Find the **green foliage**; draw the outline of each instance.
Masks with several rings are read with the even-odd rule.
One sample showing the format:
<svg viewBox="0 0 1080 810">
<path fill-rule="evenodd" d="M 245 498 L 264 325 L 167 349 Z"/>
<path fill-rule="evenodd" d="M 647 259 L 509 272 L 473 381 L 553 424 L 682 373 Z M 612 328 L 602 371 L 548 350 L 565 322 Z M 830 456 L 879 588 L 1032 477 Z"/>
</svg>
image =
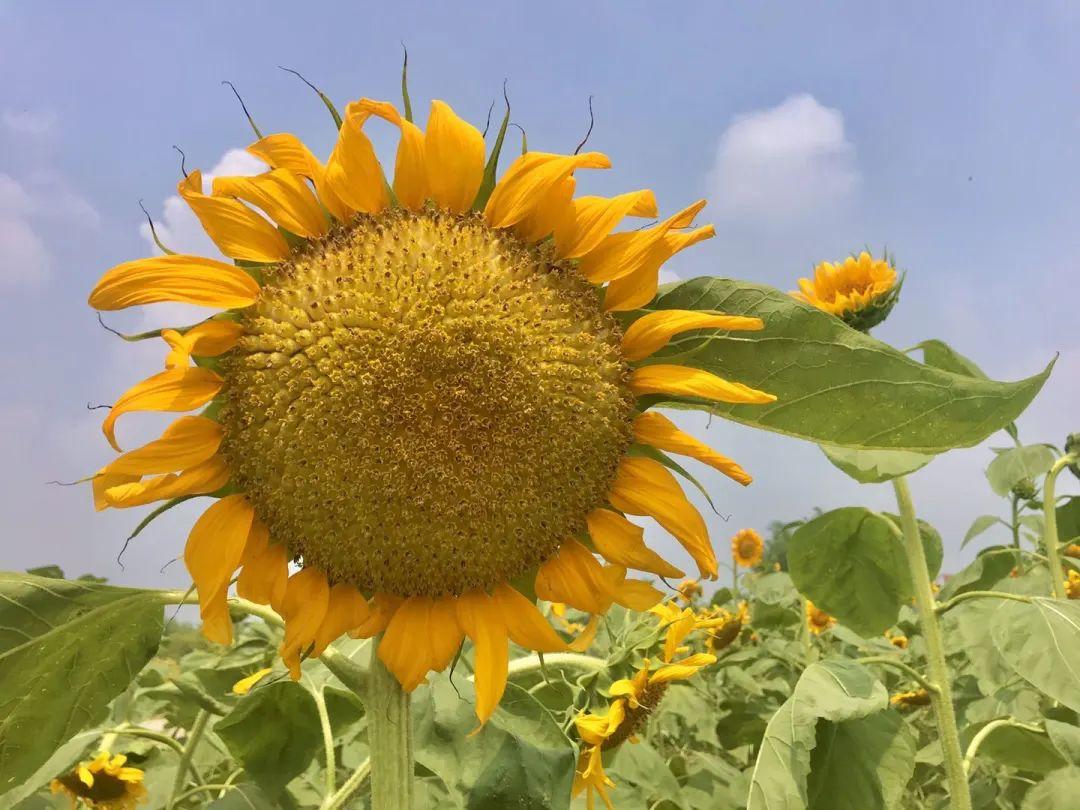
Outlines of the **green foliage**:
<svg viewBox="0 0 1080 810">
<path fill-rule="evenodd" d="M 1064 542 L 1080 540 L 1080 496 L 1074 496 L 1064 500 L 1055 510 L 1058 529 L 1059 541 Z"/>
<path fill-rule="evenodd" d="M 795 532 L 788 544 L 788 560 L 791 574 L 796 587 L 817 605 L 857 632 L 867 636 L 879 634 L 896 623 L 901 605 L 911 599 L 913 594 L 903 549 L 892 528 L 880 515 L 860 507 L 848 507 L 830 511 L 806 523 Z M 940 566 L 942 553 L 940 536 L 924 523 L 921 527 L 924 547 L 934 576 Z"/>
<path fill-rule="evenodd" d="M 0 572 L 0 794 L 21 783 L 75 733 L 102 720 L 109 702 L 127 687 L 133 676 L 148 662 L 159 644 L 163 617 L 162 604 L 156 592 Z"/>
<path fill-rule="evenodd" d="M 1043 693 L 1075 711 L 1080 712 L 1080 602 L 1034 597 L 1030 603 L 1003 601 L 993 613 L 992 634 L 995 646 L 1003 659 L 1015 673 Z"/>
<path fill-rule="evenodd" d="M 1046 473 L 1052 465 L 1057 454 L 1051 447 L 1044 445 L 1032 445 L 1006 449 L 999 452 L 986 470 L 986 476 L 994 492 L 1000 496 L 1008 495 L 1012 488 L 1026 479 L 1033 479 Z"/>
<path fill-rule="evenodd" d="M 278 795 L 292 779 L 302 774 L 318 752 L 321 733 L 315 702 L 308 691 L 296 683 L 283 681 L 254 689 L 227 715 L 216 724 L 215 731 L 251 779 L 271 797 Z"/>
<path fill-rule="evenodd" d="M 925 466 L 934 459 L 934 455 L 901 450 L 869 450 L 821 445 L 823 453 L 835 466 L 860 483 L 882 483 L 897 477 L 915 472 Z"/>
<path fill-rule="evenodd" d="M 1030 791 L 1024 799 L 1021 810 L 1074 810 L 1080 795 L 1080 768 L 1070 766 L 1054 772 Z"/>
<path fill-rule="evenodd" d="M 864 810 L 868 808 L 891 808 L 897 805 L 914 770 L 916 746 L 914 734 L 906 725 L 900 715 L 892 711 L 883 711 L 841 722 L 822 720 L 818 722 L 816 743 L 811 756 L 811 767 L 807 785 L 808 807 L 817 810 Z"/>
<path fill-rule="evenodd" d="M 775 394 L 779 400 L 771 405 L 726 405 L 678 397 L 654 397 L 663 407 L 698 407 L 752 426 L 826 444 L 863 449 L 903 450 L 929 454 L 976 444 L 1013 421 L 1039 392 L 1051 368 L 1017 383 L 1002 383 L 953 373 L 919 363 L 887 345 L 844 325 L 840 320 L 771 287 L 727 279 L 699 278 L 664 287 L 652 306 L 656 308 L 712 310 L 762 318 L 766 329 L 756 332 L 684 333 L 646 362 L 662 363 L 676 360 Z"/>
</svg>

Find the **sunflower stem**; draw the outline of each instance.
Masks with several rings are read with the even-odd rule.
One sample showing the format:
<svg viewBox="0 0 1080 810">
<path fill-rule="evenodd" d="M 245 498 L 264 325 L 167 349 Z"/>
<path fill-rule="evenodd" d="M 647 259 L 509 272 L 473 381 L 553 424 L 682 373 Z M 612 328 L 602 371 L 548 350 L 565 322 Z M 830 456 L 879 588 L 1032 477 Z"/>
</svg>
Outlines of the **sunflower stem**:
<svg viewBox="0 0 1080 810">
<path fill-rule="evenodd" d="M 915 599 L 925 642 L 929 679 L 937 689 L 929 691 L 939 732 L 952 810 L 971 810 L 972 806 L 969 788 L 963 764 L 963 758 L 953 705 L 950 676 L 940 627 L 935 609 L 935 601 L 925 554 L 920 535 L 912 497 L 905 478 L 901 476 L 894 479 L 893 484 L 900 514 L 902 534 L 915 593 Z"/>
<path fill-rule="evenodd" d="M 335 748 L 332 728 L 324 693 L 325 688 L 311 683 L 310 691 L 315 701 L 321 726 L 325 753 L 325 797 L 330 797 L 336 792 L 336 763 Z"/>
<path fill-rule="evenodd" d="M 346 802 L 360 789 L 371 773 L 372 766 L 370 758 L 364 760 L 346 780 L 338 791 L 325 799 L 319 810 L 335 810 L 346 807 Z"/>
<path fill-rule="evenodd" d="M 409 696 L 381 660 L 376 647 L 371 657 L 370 673 L 367 694 L 368 736 L 371 764 L 371 786 L 372 810 L 412 810 L 414 802 L 413 779 L 413 755 L 412 732 L 409 711 Z"/>
<path fill-rule="evenodd" d="M 604 668 L 606 664 L 604 660 L 596 657 L 574 653 L 550 653 L 542 656 L 535 654 L 512 660 L 508 665 L 508 677 L 514 677 L 546 668 L 551 669 L 579 669 L 595 672 Z"/>
<path fill-rule="evenodd" d="M 166 806 L 167 810 L 172 810 L 183 791 L 186 781 L 186 772 L 191 765 L 195 750 L 202 738 L 212 714 L 205 709 L 200 709 L 193 724 L 181 754 L 177 772 L 169 799 Z"/>
<path fill-rule="evenodd" d="M 1077 460 L 1077 456 L 1071 452 L 1056 460 L 1046 476 L 1043 486 L 1044 532 L 1044 541 L 1051 582 L 1051 592 L 1054 597 L 1060 599 L 1066 598 L 1060 553 L 1056 513 L 1056 501 L 1055 492 L 1056 480 L 1060 471 Z"/>
</svg>

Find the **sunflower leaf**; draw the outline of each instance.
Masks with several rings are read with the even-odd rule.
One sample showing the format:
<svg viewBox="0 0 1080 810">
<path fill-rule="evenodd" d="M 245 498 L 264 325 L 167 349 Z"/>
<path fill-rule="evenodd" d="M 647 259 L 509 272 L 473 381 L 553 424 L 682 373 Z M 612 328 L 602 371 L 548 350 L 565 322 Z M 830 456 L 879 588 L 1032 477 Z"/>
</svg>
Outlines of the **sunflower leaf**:
<svg viewBox="0 0 1080 810">
<path fill-rule="evenodd" d="M 624 322 L 656 309 L 708 310 L 763 318 L 765 329 L 755 332 L 686 332 L 644 362 L 661 363 L 696 349 L 688 364 L 778 396 L 776 402 L 767 405 L 727 404 L 680 396 L 652 395 L 643 403 L 649 406 L 701 409 L 755 427 L 826 444 L 862 449 L 900 450 L 930 454 L 973 445 L 1012 422 L 1029 405 L 1047 379 L 1053 364 L 1037 375 L 1015 383 L 997 382 L 923 365 L 903 353 L 772 287 L 727 279 L 699 278 L 665 287 L 648 308 L 624 315 Z"/>
<path fill-rule="evenodd" d="M 13 573 L 0 573 L 0 794 L 21 783 L 74 734 L 102 720 L 110 701 L 123 691 L 158 649 L 163 625 L 163 604 L 156 592 Z"/>
</svg>

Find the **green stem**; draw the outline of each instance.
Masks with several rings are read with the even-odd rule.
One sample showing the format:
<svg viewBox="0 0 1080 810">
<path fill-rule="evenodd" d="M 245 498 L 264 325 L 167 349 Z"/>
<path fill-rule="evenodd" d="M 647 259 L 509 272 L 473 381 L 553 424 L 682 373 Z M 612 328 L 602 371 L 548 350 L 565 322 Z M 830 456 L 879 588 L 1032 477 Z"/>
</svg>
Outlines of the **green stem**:
<svg viewBox="0 0 1080 810">
<path fill-rule="evenodd" d="M 1046 733 L 1044 729 L 1038 726 L 1024 723 L 1008 718 L 1003 718 L 990 721 L 977 732 L 971 741 L 964 756 L 963 765 L 965 775 L 969 774 L 976 755 L 980 747 L 993 731 L 1004 726 L 1010 726 L 1038 733 Z"/>
<path fill-rule="evenodd" d="M 510 661 L 508 665 L 508 676 L 513 677 L 532 672 L 543 668 L 557 668 L 580 669 L 596 672 L 606 667 L 606 662 L 602 659 L 591 656 L 574 653 L 551 653 L 544 655 L 542 659 L 537 655 L 530 655 Z"/>
<path fill-rule="evenodd" d="M 333 734 L 323 688 L 312 685 L 310 690 L 315 700 L 322 730 L 326 762 L 325 773 L 325 794 L 328 798 L 336 791 L 336 761 Z"/>
<path fill-rule="evenodd" d="M 963 766 L 963 756 L 953 706 L 950 676 L 940 626 L 937 618 L 933 591 L 912 497 L 905 478 L 901 476 L 892 480 L 900 514 L 903 538 L 915 593 L 915 599 L 926 647 L 927 664 L 930 680 L 937 688 L 930 693 L 938 728 L 953 810 L 971 810 L 972 805 L 969 788 Z"/>
<path fill-rule="evenodd" d="M 377 646 L 371 657 L 367 700 L 368 740 L 371 761 L 372 799 L 372 810 L 413 810 L 413 754 L 411 725 L 409 713 L 409 695 L 403 691 L 395 676 L 388 670 L 378 655 Z"/>
<path fill-rule="evenodd" d="M 974 590 L 965 592 L 937 605 L 935 609 L 937 614 L 943 614 L 958 604 L 971 599 L 984 598 L 997 598 L 1022 602 L 1031 603 L 1031 598 L 1024 595 L 998 591 L 986 590 Z"/>
<path fill-rule="evenodd" d="M 1066 599 L 1060 554 L 1056 514 L 1056 502 L 1055 493 L 1056 479 L 1060 471 L 1077 459 L 1076 455 L 1070 453 L 1058 458 L 1045 477 L 1043 488 L 1044 530 L 1044 544 L 1049 563 L 1049 570 L 1051 581 L 1051 593 L 1055 598 Z"/>
<path fill-rule="evenodd" d="M 223 791 L 227 791 L 230 789 L 235 789 L 236 786 L 230 783 L 226 782 L 227 783 L 199 785 L 185 791 L 176 797 L 175 801 L 178 805 L 188 798 L 203 792 L 211 792 L 216 790 Z"/>
<path fill-rule="evenodd" d="M 363 784 L 371 773 L 372 767 L 370 758 L 364 760 L 342 785 L 338 791 L 325 799 L 319 810 L 336 810 L 345 807 L 345 802 L 352 797 Z"/>
<path fill-rule="evenodd" d="M 892 667 L 903 672 L 917 682 L 929 692 L 934 693 L 939 692 L 938 687 L 919 672 L 912 667 L 894 657 L 888 656 L 869 656 L 856 659 L 856 663 L 867 664 L 879 664 Z"/>
<path fill-rule="evenodd" d="M 172 810 L 183 790 L 186 780 L 185 775 L 192 762 L 195 750 L 202 738 L 212 714 L 205 709 L 200 709 L 189 733 L 181 754 L 177 772 L 170 797 L 166 806 L 168 810 Z"/>
</svg>

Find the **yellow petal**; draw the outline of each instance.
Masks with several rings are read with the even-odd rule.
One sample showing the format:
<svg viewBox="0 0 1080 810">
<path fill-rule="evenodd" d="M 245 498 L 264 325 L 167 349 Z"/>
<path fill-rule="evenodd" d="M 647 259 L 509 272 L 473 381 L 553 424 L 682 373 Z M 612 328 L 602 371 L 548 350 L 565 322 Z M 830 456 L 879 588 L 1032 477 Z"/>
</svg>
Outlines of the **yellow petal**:
<svg viewBox="0 0 1080 810">
<path fill-rule="evenodd" d="M 122 484 L 105 489 L 104 496 L 107 505 L 116 508 L 127 508 L 144 505 L 156 501 L 165 500 L 188 495 L 212 493 L 220 489 L 228 482 L 230 475 L 228 464 L 222 457 L 216 455 L 179 473 L 169 473 L 146 480 Z"/>
<path fill-rule="evenodd" d="M 604 567 L 604 572 L 609 584 L 609 590 L 615 602 L 631 610 L 642 612 L 649 610 L 664 599 L 664 594 L 646 581 L 626 577 L 626 568 L 619 565 L 612 565 Z"/>
<path fill-rule="evenodd" d="M 326 614 L 316 634 L 312 656 L 320 656 L 329 645 L 343 634 L 360 626 L 371 617 L 366 598 L 353 586 L 345 583 L 336 583 L 330 589 Z"/>
<path fill-rule="evenodd" d="M 588 613 L 603 613 L 610 607 L 612 600 L 602 566 L 586 548 L 574 540 L 567 540 L 560 547 L 557 553 L 542 564 L 537 572 L 535 587 L 537 596 L 548 601 L 563 602 Z"/>
<path fill-rule="evenodd" d="M 234 265 L 196 256 L 177 254 L 142 259 L 117 265 L 105 273 L 89 296 L 89 305 L 101 311 L 112 311 L 132 306 L 162 302 L 179 302 L 226 309 L 246 307 L 252 304 L 258 296 L 260 287 L 253 277 Z"/>
<path fill-rule="evenodd" d="M 681 223 L 689 223 L 706 204 L 706 200 L 700 200 L 652 228 L 609 235 L 602 239 L 596 247 L 580 258 L 579 269 L 588 280 L 596 284 L 619 279 L 634 273 L 643 267 L 651 267 L 658 271 L 660 265 L 671 254 L 666 252 L 665 237 L 678 235 L 670 232 L 685 225 Z"/>
<path fill-rule="evenodd" d="M 310 567 L 301 570 L 289 578 L 280 614 L 285 621 L 285 637 L 278 651 L 295 681 L 299 679 L 301 654 L 313 644 L 325 617 L 329 601 L 330 588 L 325 575 L 317 569 Z"/>
<path fill-rule="evenodd" d="M 683 571 L 665 560 L 646 546 L 643 539 L 643 529 L 632 523 L 623 516 L 609 509 L 597 508 L 585 517 L 590 537 L 598 553 L 610 562 L 667 577 L 680 577 L 685 575 Z"/>
<path fill-rule="evenodd" d="M 232 643 L 233 630 L 227 604 L 227 591 L 230 580 L 241 560 L 254 516 L 253 509 L 243 496 L 238 494 L 224 497 L 213 504 L 198 519 L 190 532 L 184 551 L 185 564 L 198 590 L 203 636 L 222 645 Z"/>
<path fill-rule="evenodd" d="M 280 133 L 267 136 L 247 148 L 248 152 L 267 163 L 271 168 L 282 168 L 308 178 L 314 183 L 320 201 L 334 217 L 341 221 L 347 221 L 355 212 L 339 198 L 327 184 L 325 167 L 297 137 L 287 133 Z"/>
<path fill-rule="evenodd" d="M 485 148 L 482 134 L 473 126 L 457 116 L 450 106 L 436 99 L 431 105 L 424 143 L 424 157 L 427 183 L 430 194 L 438 206 L 454 213 L 463 213 L 469 209 L 476 197 L 483 177 Z"/>
<path fill-rule="evenodd" d="M 115 439 L 115 422 L 122 414 L 134 411 L 163 411 L 167 412 L 188 411 L 206 404 L 217 394 L 223 383 L 222 379 L 212 371 L 202 368 L 184 368 L 164 371 L 137 384 L 127 391 L 116 401 L 103 422 L 102 429 L 111 446 L 119 452 L 120 448 Z"/>
<path fill-rule="evenodd" d="M 626 311 L 643 307 L 655 297 L 658 289 L 659 272 L 662 265 L 675 254 L 684 249 L 714 236 L 716 231 L 711 224 L 685 233 L 666 233 L 657 245 L 653 247 L 630 272 L 612 281 L 605 292 L 604 307 L 605 311 Z"/>
<path fill-rule="evenodd" d="M 371 142 L 361 128 L 372 113 L 357 103 L 352 101 L 347 107 L 337 142 L 326 166 L 326 181 L 332 191 L 354 211 L 377 213 L 388 206 L 389 200 L 382 169 Z"/>
<path fill-rule="evenodd" d="M 709 654 L 696 654 L 684 659 L 663 665 L 655 672 L 650 675 L 650 684 L 665 683 L 677 680 L 685 680 L 690 678 L 702 668 L 716 662 L 716 656 Z"/>
<path fill-rule="evenodd" d="M 554 229 L 556 252 L 562 258 L 578 258 L 595 249 L 626 216 L 656 217 L 658 213 L 654 193 L 649 190 L 641 190 L 609 198 L 594 196 L 585 196 L 576 198 Z"/>
<path fill-rule="evenodd" d="M 234 684 L 231 690 L 233 694 L 242 696 L 248 694 L 253 687 L 261 680 L 272 671 L 272 668 L 268 667 L 259 670 L 252 674 L 246 677 L 241 679 Z"/>
<path fill-rule="evenodd" d="M 715 580 L 718 571 L 715 553 L 709 541 L 707 529 L 701 515 L 688 500 L 672 474 L 659 462 L 646 457 L 629 456 L 623 458 L 608 497 L 612 506 L 628 514 L 650 516 L 677 538 L 694 559 L 702 576 Z"/>
<path fill-rule="evenodd" d="M 645 315 L 634 321 L 626 330 L 621 343 L 622 353 L 626 360 L 635 361 L 648 357 L 667 344 L 673 336 L 682 332 L 699 329 L 750 330 L 762 330 L 764 325 L 760 318 L 727 315 L 693 310 L 659 310 Z"/>
<path fill-rule="evenodd" d="M 695 458 L 745 486 L 751 483 L 752 478 L 738 463 L 714 450 L 690 435 L 677 428 L 669 419 L 658 413 L 650 411 L 642 414 L 635 419 L 633 427 L 635 440 L 661 450 Z"/>
<path fill-rule="evenodd" d="M 253 525 L 237 582 L 237 595 L 259 604 L 269 605 L 280 614 L 289 576 L 288 565 L 291 556 L 284 545 L 269 542 L 269 534 L 264 525 L 256 518 Z"/>
<path fill-rule="evenodd" d="M 398 127 L 401 134 L 396 154 L 393 188 L 399 203 L 410 210 L 419 210 L 429 195 L 425 157 L 425 135 L 415 124 L 403 119 L 391 103 L 364 98 L 357 103 L 373 115 L 377 116 Z"/>
<path fill-rule="evenodd" d="M 514 226 L 514 231 L 520 239 L 526 242 L 538 242 L 552 234 L 558 222 L 564 218 L 571 205 L 576 183 L 574 176 L 567 176 L 551 188 L 538 203 L 531 213 Z"/>
<path fill-rule="evenodd" d="M 165 368 L 180 368 L 190 365 L 190 356 L 211 357 L 219 356 L 232 349 L 243 335 L 243 328 L 238 322 L 230 320 L 209 320 L 195 326 L 183 333 L 170 329 L 162 329 L 161 336 L 172 349 L 166 359 Z"/>
<path fill-rule="evenodd" d="M 566 652 L 567 646 L 532 602 L 510 585 L 504 583 L 495 587 L 493 594 L 493 598 L 505 621 L 510 639 L 522 647 L 540 652 Z"/>
<path fill-rule="evenodd" d="M 410 692 L 426 679 L 428 671 L 444 669 L 459 648 L 465 633 L 458 624 L 454 600 L 416 596 L 406 600 L 396 611 L 379 643 L 378 655 L 398 680 L 403 689 Z"/>
<path fill-rule="evenodd" d="M 476 713 L 482 726 L 487 721 L 497 706 L 505 690 L 508 662 L 508 636 L 507 629 L 497 606 L 489 596 L 480 591 L 474 591 L 461 595 L 456 601 L 457 624 L 473 642 L 475 651 L 474 670 L 476 694 Z"/>
<path fill-rule="evenodd" d="M 129 473 L 114 473 L 108 472 L 108 468 L 101 468 L 91 481 L 95 511 L 102 511 L 110 506 L 106 498 L 106 492 L 110 489 L 120 485 L 139 481 L 142 475 Z"/>
<path fill-rule="evenodd" d="M 581 632 L 569 645 L 569 650 L 575 652 L 584 652 L 588 650 L 596 636 L 599 625 L 599 616 L 592 615 L 585 627 Z"/>
<path fill-rule="evenodd" d="M 564 155 L 536 152 L 528 152 L 515 160 L 499 180 L 485 208 L 485 218 L 492 227 L 501 228 L 513 226 L 529 215 L 541 202 L 549 191 L 579 168 L 609 168 L 611 164 L 607 156 L 600 153 L 592 152 L 576 155 Z"/>
<path fill-rule="evenodd" d="M 655 364 L 634 369 L 630 377 L 630 388 L 638 396 L 649 394 L 666 394 L 691 397 L 728 403 L 766 404 L 776 401 L 775 396 L 744 385 L 726 380 L 704 370 L 678 365 Z"/>
<path fill-rule="evenodd" d="M 283 260 L 289 256 L 289 247 L 285 239 L 273 225 L 260 215 L 236 200 L 210 196 L 203 193 L 201 171 L 195 170 L 178 184 L 178 193 L 187 203 L 202 225 L 203 229 L 224 255 L 237 260 L 265 263 L 271 263 Z"/>
<path fill-rule="evenodd" d="M 402 603 L 402 599 L 386 593 L 375 593 L 369 604 L 370 616 L 361 626 L 349 632 L 351 638 L 370 638 L 386 630 L 394 614 Z"/>
<path fill-rule="evenodd" d="M 299 236 L 311 239 L 320 237 L 327 232 L 327 220 L 314 194 L 299 175 L 287 169 L 280 168 L 255 176 L 215 177 L 212 184 L 214 196 L 236 197 L 261 209 L 280 227 Z"/>
<path fill-rule="evenodd" d="M 124 474 L 140 476 L 186 469 L 208 459 L 217 452 L 224 434 L 220 424 L 204 417 L 187 415 L 179 418 L 167 427 L 159 439 L 152 441 L 140 448 L 121 455 L 103 469 L 104 474 Z"/>
</svg>

